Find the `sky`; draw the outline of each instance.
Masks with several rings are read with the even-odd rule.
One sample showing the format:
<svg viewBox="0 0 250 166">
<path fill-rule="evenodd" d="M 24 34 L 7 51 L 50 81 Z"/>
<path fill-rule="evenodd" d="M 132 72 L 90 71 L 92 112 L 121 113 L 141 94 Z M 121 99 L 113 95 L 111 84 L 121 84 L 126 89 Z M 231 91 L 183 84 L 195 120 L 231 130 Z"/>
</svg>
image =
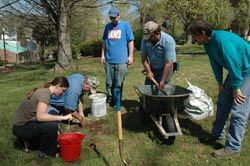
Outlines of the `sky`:
<svg viewBox="0 0 250 166">
<path fill-rule="evenodd" d="M 99 1 L 101 2 L 97 4 L 100 5 L 102 4 L 104 6 L 100 7 L 100 11 L 102 14 L 104 19 L 107 18 L 109 20 L 108 12 L 111 7 L 111 3 L 108 3 L 112 0 L 101 0 L 103 1 Z M 131 5 L 128 11 L 126 12 L 128 13 L 121 12 L 121 17 L 123 18 L 124 15 L 128 15 L 130 18 L 134 18 L 139 17 L 139 13 L 137 12 L 138 8 L 136 5 L 132 5 Z M 119 4 L 113 3 L 114 6 L 116 6 Z M 133 4 L 134 1 L 131 1 L 132 4 Z M 121 0 L 118 2 L 122 2 Z M 107 5 L 104 5 L 105 4 Z"/>
<path fill-rule="evenodd" d="M 118 3 L 130 2 L 132 4 L 129 9 L 128 11 L 121 11 L 121 18 L 124 19 L 133 18 L 137 18 L 139 17 L 139 13 L 137 11 L 138 9 L 135 3 L 137 2 L 133 0 L 99 0 L 97 4 L 98 6 L 102 6 L 99 8 L 102 15 L 102 20 L 105 22 L 109 21 L 109 19 L 108 12 L 112 5 L 113 4 L 115 6 L 121 6 L 121 4 L 118 5 Z M 15 2 L 18 0 L 0 0 L 0 9 L 1 11 L 1 7 L 5 6 L 5 4 L 13 2 Z M 18 2 L 24 3 L 24 0 L 19 0 Z M 6 10 L 8 8 L 3 8 L 3 10 Z M 14 3 L 13 5 L 15 5 Z M 0 16 L 1 18 L 1 14 Z M 111 3 L 112 2 L 114 3 Z"/>
</svg>

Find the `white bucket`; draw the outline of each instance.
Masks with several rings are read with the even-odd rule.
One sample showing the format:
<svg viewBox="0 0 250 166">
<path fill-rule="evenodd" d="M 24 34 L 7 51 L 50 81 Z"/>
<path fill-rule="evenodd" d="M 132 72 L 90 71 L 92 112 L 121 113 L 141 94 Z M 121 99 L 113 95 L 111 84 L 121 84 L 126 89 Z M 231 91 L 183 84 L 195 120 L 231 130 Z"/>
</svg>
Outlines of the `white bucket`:
<svg viewBox="0 0 250 166">
<path fill-rule="evenodd" d="M 250 39 L 250 36 L 247 36 L 247 40 L 249 43 Z"/>
<path fill-rule="evenodd" d="M 90 102 L 91 112 L 92 116 L 96 117 L 100 117 L 106 115 L 106 94 L 102 93 L 95 93 L 97 94 L 92 94 L 89 96 Z"/>
</svg>

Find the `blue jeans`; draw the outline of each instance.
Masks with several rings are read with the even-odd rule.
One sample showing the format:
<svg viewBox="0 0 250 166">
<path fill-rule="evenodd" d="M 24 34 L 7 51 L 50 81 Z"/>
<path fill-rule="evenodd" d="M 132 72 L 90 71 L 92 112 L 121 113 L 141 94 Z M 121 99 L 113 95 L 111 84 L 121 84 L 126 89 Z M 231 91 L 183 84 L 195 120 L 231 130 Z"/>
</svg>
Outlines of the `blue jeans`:
<svg viewBox="0 0 250 166">
<path fill-rule="evenodd" d="M 242 146 L 242 142 L 246 128 L 249 113 L 250 109 L 250 77 L 244 77 L 240 88 L 243 95 L 246 96 L 245 101 L 243 104 L 239 105 L 240 104 L 237 105 L 233 103 L 233 95 L 230 76 L 228 75 L 223 85 L 226 92 L 221 92 L 218 97 L 217 106 L 216 120 L 213 124 L 213 127 L 211 135 L 217 137 L 225 137 L 225 134 L 226 122 L 229 116 L 230 111 L 231 113 L 231 117 L 230 124 L 228 132 L 227 137 L 225 148 L 229 150 L 236 151 L 240 151 L 240 150 Z"/>
<path fill-rule="evenodd" d="M 152 71 L 154 75 L 154 78 L 159 84 L 162 79 L 163 72 L 164 68 L 162 69 L 155 69 L 151 67 L 151 71 Z M 170 84 L 171 83 L 171 79 L 173 75 L 174 71 L 172 69 L 166 81 L 166 84 Z M 147 77 L 145 79 L 145 83 L 143 84 L 148 85 L 154 85 L 153 81 L 149 80 L 151 79 Z"/>
<path fill-rule="evenodd" d="M 128 65 L 126 64 L 111 64 L 107 62 L 105 63 L 106 81 L 107 98 L 110 99 L 112 98 L 114 92 L 114 88 L 119 88 L 120 90 L 120 97 L 122 97 L 123 82 L 124 82 L 126 74 L 127 74 L 128 70 Z"/>
</svg>

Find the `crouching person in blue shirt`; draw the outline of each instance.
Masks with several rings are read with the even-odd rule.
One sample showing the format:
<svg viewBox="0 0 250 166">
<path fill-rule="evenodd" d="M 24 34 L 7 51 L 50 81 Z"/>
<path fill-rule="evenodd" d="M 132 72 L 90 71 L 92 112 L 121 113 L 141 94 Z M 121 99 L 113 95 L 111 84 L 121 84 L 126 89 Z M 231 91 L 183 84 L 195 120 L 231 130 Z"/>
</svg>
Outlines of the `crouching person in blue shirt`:
<svg viewBox="0 0 250 166">
<path fill-rule="evenodd" d="M 92 77 L 84 77 L 83 75 L 79 74 L 74 74 L 69 76 L 68 75 L 67 79 L 69 83 L 69 87 L 65 93 L 61 96 L 52 96 L 50 101 L 50 105 L 48 109 L 49 114 L 53 114 L 57 115 L 61 114 L 63 115 L 71 113 L 73 117 L 79 120 L 81 128 L 82 127 L 83 127 L 85 123 L 83 109 L 84 109 L 84 105 L 83 98 L 84 92 L 87 92 L 96 93 L 96 88 L 99 84 L 99 82 L 96 77 L 90 76 Z"/>
</svg>

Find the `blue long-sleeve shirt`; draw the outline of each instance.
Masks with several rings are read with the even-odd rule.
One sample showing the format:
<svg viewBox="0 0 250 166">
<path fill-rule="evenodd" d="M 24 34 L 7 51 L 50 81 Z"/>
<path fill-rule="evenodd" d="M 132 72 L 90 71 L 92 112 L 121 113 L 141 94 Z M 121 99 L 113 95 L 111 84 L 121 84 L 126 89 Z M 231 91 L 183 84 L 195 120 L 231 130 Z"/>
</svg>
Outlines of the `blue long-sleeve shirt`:
<svg viewBox="0 0 250 166">
<path fill-rule="evenodd" d="M 69 87 L 65 93 L 63 95 L 59 96 L 52 95 L 51 97 L 50 104 L 56 105 L 59 106 L 63 106 L 68 109 L 75 111 L 77 109 L 78 103 L 80 97 L 83 93 L 83 90 L 82 90 L 85 77 L 81 74 L 74 74 L 69 76 L 68 75 L 67 79 L 69 83 L 70 86 Z"/>
<path fill-rule="evenodd" d="M 223 68 L 225 68 L 230 76 L 231 80 L 231 84 L 233 89 L 238 89 L 241 85 L 243 78 L 243 77 L 250 76 L 250 45 L 238 35 L 227 31 L 217 30 L 213 30 L 211 37 L 210 35 L 211 38 L 208 44 L 204 44 L 204 47 L 209 57 L 210 62 L 216 79 L 219 85 L 222 85 L 223 79 Z"/>
</svg>

